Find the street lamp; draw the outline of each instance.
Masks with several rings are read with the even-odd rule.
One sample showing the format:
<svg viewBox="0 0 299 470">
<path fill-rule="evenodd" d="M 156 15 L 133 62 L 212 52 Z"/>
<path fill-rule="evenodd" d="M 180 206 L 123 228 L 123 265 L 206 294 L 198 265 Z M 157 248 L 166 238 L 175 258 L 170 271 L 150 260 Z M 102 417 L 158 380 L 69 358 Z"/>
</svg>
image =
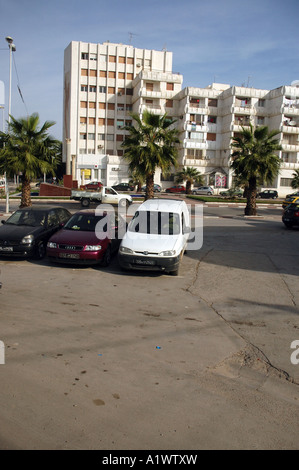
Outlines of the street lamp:
<svg viewBox="0 0 299 470">
<path fill-rule="evenodd" d="M 5 38 L 8 44 L 9 48 L 9 54 L 10 58 L 9 63 L 9 94 L 8 115 L 8 124 L 10 123 L 11 107 L 11 91 L 12 71 L 12 52 L 16 51 L 16 47 L 13 43 L 13 39 L 9 36 Z M 7 182 L 7 176 L 5 171 L 5 180 L 6 200 L 6 212 L 8 215 L 9 211 L 9 190 Z"/>
<path fill-rule="evenodd" d="M 5 38 L 8 43 L 10 54 L 9 73 L 9 97 L 8 116 L 8 123 L 10 123 L 11 105 L 11 90 L 12 72 L 12 52 L 14 52 L 16 51 L 16 47 L 13 43 L 13 39 L 9 36 L 8 36 Z"/>
</svg>

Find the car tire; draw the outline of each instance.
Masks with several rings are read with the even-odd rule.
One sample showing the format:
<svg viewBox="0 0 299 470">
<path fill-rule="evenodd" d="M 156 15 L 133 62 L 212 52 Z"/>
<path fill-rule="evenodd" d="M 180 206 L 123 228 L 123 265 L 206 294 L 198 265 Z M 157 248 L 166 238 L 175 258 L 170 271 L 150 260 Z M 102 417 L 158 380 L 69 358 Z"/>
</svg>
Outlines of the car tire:
<svg viewBox="0 0 299 470">
<path fill-rule="evenodd" d="M 90 199 L 86 198 L 82 198 L 84 199 L 81 199 L 81 206 L 86 208 L 89 207 L 90 203 Z"/>
<path fill-rule="evenodd" d="M 111 261 L 111 249 L 110 245 L 109 245 L 106 250 L 103 257 L 102 262 L 102 266 L 106 267 L 109 266 L 109 265 Z"/>
<path fill-rule="evenodd" d="M 128 203 L 127 199 L 121 199 L 119 203 L 120 207 L 125 207 L 129 204 Z"/>
<path fill-rule="evenodd" d="M 35 251 L 34 258 L 40 260 L 44 258 L 46 254 L 46 247 L 44 242 L 43 241 L 39 241 L 36 246 Z"/>
</svg>

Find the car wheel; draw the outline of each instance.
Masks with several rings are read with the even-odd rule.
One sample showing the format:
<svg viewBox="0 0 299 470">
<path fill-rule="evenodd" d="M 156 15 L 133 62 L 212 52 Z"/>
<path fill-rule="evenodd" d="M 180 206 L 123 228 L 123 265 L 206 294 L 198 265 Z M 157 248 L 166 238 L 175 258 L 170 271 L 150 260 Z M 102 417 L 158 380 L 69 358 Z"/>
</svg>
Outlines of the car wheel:
<svg viewBox="0 0 299 470">
<path fill-rule="evenodd" d="M 120 207 L 126 207 L 128 203 L 129 202 L 125 199 L 121 199 L 119 203 Z"/>
<path fill-rule="evenodd" d="M 46 247 L 44 242 L 40 240 L 36 246 L 35 253 L 35 258 L 38 259 L 43 259 L 45 257 L 46 253 Z"/>
<path fill-rule="evenodd" d="M 89 207 L 90 203 L 90 200 L 87 198 L 83 198 L 81 201 L 81 206 L 84 207 Z"/>
<path fill-rule="evenodd" d="M 106 267 L 109 266 L 109 265 L 111 261 L 111 249 L 110 245 L 109 245 L 106 250 L 104 254 L 104 256 L 102 260 L 102 266 Z"/>
</svg>

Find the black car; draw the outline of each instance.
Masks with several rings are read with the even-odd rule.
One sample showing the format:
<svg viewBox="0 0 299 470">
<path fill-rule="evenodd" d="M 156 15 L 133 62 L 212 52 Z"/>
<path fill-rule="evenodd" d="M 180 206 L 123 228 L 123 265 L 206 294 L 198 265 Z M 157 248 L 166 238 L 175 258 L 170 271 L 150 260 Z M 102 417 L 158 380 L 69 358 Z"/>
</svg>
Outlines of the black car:
<svg viewBox="0 0 299 470">
<path fill-rule="evenodd" d="M 278 192 L 275 190 L 265 190 L 259 193 L 258 193 L 257 197 L 265 199 L 274 199 L 278 198 Z"/>
<path fill-rule="evenodd" d="M 120 184 L 114 185 L 113 184 L 112 188 L 117 191 L 133 191 L 135 187 L 133 184 L 127 183 L 118 183 Z"/>
<path fill-rule="evenodd" d="M 283 212 L 282 219 L 283 222 L 287 228 L 291 228 L 294 226 L 299 226 L 299 203 L 290 203 Z"/>
<path fill-rule="evenodd" d="M 295 192 L 291 194 L 286 195 L 286 199 L 293 197 L 299 197 L 299 191 Z"/>
<path fill-rule="evenodd" d="M 3 226 L 0 227 L 0 256 L 33 257 L 40 259 L 44 257 L 46 252 L 46 246 L 49 239 L 58 229 L 62 227 L 67 220 L 71 217 L 71 213 L 67 210 L 61 207 L 43 206 L 33 206 L 17 210 L 6 220 L 2 220 Z"/>
</svg>

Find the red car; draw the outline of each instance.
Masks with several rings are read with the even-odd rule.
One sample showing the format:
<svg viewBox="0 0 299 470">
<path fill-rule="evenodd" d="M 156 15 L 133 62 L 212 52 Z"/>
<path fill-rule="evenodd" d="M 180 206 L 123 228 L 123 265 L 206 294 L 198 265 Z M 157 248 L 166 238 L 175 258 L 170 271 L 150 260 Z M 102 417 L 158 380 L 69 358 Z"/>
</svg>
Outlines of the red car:
<svg viewBox="0 0 299 470">
<path fill-rule="evenodd" d="M 102 215 L 98 215 L 95 210 L 86 210 L 75 213 L 68 221 L 61 230 L 49 239 L 47 246 L 47 254 L 50 260 L 54 262 L 81 264 L 102 264 L 104 267 L 109 265 L 113 253 L 118 250 L 119 245 L 117 224 L 114 213 L 105 213 Z"/>
<path fill-rule="evenodd" d="M 82 186 L 81 185 L 82 189 L 98 191 L 99 190 L 103 187 L 103 184 L 101 182 L 97 181 L 93 181 L 93 182 L 88 183 Z"/>
<path fill-rule="evenodd" d="M 174 186 L 166 189 L 166 192 L 169 193 L 183 193 L 187 190 L 186 189 L 185 187 L 181 185 L 176 185 L 178 186 Z"/>
</svg>

